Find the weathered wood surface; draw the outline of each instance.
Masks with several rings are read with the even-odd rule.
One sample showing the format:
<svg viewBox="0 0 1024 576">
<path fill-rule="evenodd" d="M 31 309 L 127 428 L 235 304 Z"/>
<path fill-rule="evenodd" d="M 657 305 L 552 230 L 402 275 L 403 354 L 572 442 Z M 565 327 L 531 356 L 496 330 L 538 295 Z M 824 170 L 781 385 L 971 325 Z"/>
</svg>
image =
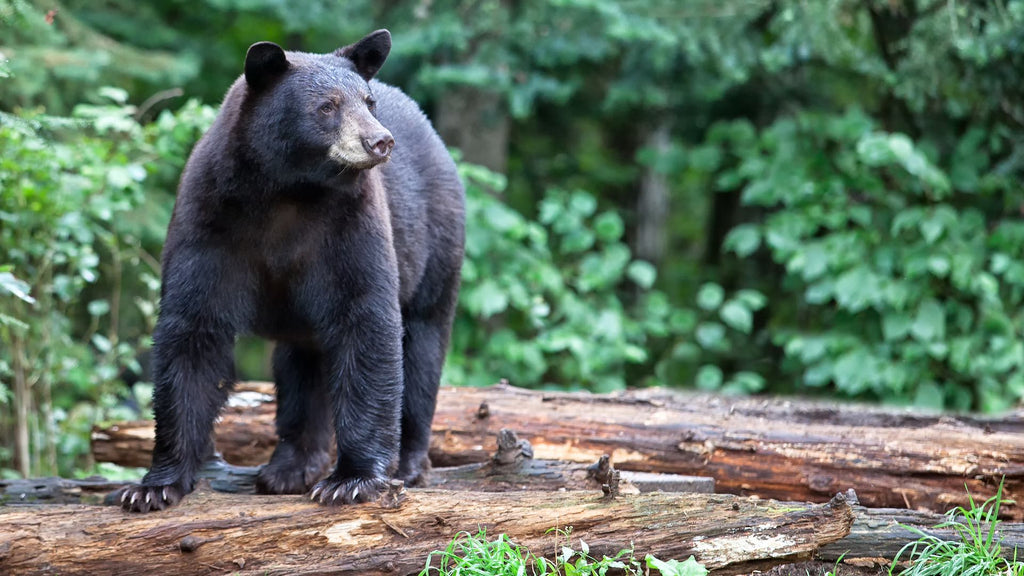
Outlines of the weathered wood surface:
<svg viewBox="0 0 1024 576">
<path fill-rule="evenodd" d="M 129 515 L 118 508 L 78 505 L 0 508 L 0 573 L 8 575 L 45 573 L 70 575 L 121 574 L 234 574 L 283 575 L 304 574 L 399 575 L 419 573 L 432 550 L 442 549 L 457 531 L 477 532 L 483 526 L 490 534 L 507 533 L 512 540 L 537 552 L 556 554 L 561 543 L 549 529 L 572 526 L 572 538 L 587 541 L 592 554 L 612 554 L 633 543 L 639 555 L 651 553 L 663 558 L 685 558 L 692 554 L 717 574 L 737 574 L 810 556 L 813 551 L 846 535 L 853 520 L 850 504 L 841 496 L 824 505 L 783 503 L 725 495 L 642 494 L 607 500 L 595 492 L 474 493 L 468 506 L 465 493 L 440 490 L 409 490 L 398 508 L 386 508 L 377 504 L 332 508 L 319 507 L 298 496 L 242 496 L 203 491 L 188 496 L 179 507 L 147 515 Z"/>
<path fill-rule="evenodd" d="M 1019 412 L 997 419 L 943 416 L 848 405 L 753 398 L 734 398 L 654 390 L 608 395 L 535 392 L 502 385 L 486 388 L 442 388 L 435 421 L 431 458 L 438 467 L 486 461 L 499 428 L 511 428 L 532 443 L 536 458 L 590 463 L 607 453 L 619 469 L 715 477 L 718 491 L 797 501 L 826 501 L 832 494 L 853 488 L 865 506 L 922 509 L 940 512 L 965 502 L 965 484 L 976 497 L 988 498 L 1001 477 L 1006 476 L 1005 494 L 1011 499 L 1020 501 L 1024 487 L 1024 419 Z M 266 461 L 274 445 L 272 387 L 251 385 L 233 399 L 217 429 L 217 446 L 233 464 L 254 464 Z M 152 423 L 126 423 L 94 431 L 94 454 L 98 460 L 138 466 L 148 465 L 152 441 Z M 1003 509 L 1014 520 L 1024 517 L 1020 505 L 1010 504 Z"/>
<path fill-rule="evenodd" d="M 521 456 L 506 462 L 499 462 L 500 449 L 492 461 L 431 470 L 430 486 L 450 490 L 494 492 L 522 491 L 601 490 L 612 465 L 605 459 L 589 466 L 581 463 L 541 460 Z M 0 480 L 0 505 L 21 504 L 98 504 L 105 501 L 112 503 L 111 496 L 129 483 L 96 477 L 80 480 L 49 477 L 45 478 Z M 620 474 L 619 493 L 632 494 L 660 491 L 714 494 L 714 482 L 712 478 L 627 472 Z M 221 460 L 211 460 L 198 472 L 198 479 L 208 482 L 212 490 L 235 494 L 255 494 L 255 483 L 260 466 L 235 466 Z"/>
<path fill-rule="evenodd" d="M 56 477 L 0 480 L 0 505 L 19 504 L 60 504 L 83 503 L 99 503 L 112 491 L 122 488 L 126 483 L 96 477 L 81 479 L 67 479 Z"/>
<path fill-rule="evenodd" d="M 855 519 L 850 534 L 840 540 L 824 546 L 815 557 L 832 563 L 842 558 L 844 564 L 866 567 L 890 565 L 893 558 L 907 543 L 918 539 L 919 535 L 910 530 L 906 526 L 917 528 L 941 539 L 954 541 L 960 539 L 952 529 L 936 529 L 935 527 L 948 519 L 943 515 L 927 512 L 899 509 L 877 509 L 854 506 Z M 1024 553 L 1024 523 L 1001 522 L 999 526 L 999 532 L 1003 539 L 1002 553 L 1012 559 L 1015 547 Z"/>
</svg>

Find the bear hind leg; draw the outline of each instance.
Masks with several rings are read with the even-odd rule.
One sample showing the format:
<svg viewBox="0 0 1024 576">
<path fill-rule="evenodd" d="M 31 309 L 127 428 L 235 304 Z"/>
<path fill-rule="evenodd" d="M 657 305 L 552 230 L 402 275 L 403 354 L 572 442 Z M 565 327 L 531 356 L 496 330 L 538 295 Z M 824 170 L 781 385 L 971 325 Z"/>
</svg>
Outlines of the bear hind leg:
<svg viewBox="0 0 1024 576">
<path fill-rule="evenodd" d="M 395 477 L 412 486 L 425 484 L 430 465 L 428 454 L 430 443 L 431 429 L 445 356 L 452 327 L 459 282 L 458 267 L 436 286 L 441 288 L 438 292 L 432 292 L 430 283 L 421 288 L 421 296 L 432 293 L 439 294 L 432 306 L 416 306 L 418 297 L 403 315 L 404 331 L 403 348 L 404 385 L 399 464 Z"/>
<path fill-rule="evenodd" d="M 303 494 L 328 471 L 329 463 L 329 447 L 332 433 L 330 405 L 324 380 L 322 354 L 314 349 L 281 342 L 275 348 L 273 357 L 274 377 L 278 395 L 277 403 L 276 426 L 279 440 L 269 463 L 260 470 L 256 483 L 256 492 L 266 494 Z"/>
</svg>

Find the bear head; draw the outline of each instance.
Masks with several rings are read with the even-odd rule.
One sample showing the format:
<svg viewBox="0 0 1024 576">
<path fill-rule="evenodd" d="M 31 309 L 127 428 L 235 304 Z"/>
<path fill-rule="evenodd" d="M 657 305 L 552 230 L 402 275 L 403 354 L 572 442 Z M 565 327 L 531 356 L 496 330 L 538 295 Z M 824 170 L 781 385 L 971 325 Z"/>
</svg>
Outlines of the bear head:
<svg viewBox="0 0 1024 576">
<path fill-rule="evenodd" d="M 388 160 L 395 142 L 391 133 L 375 118 L 375 102 L 370 82 L 390 53 L 391 37 L 387 30 L 377 30 L 355 43 L 327 55 L 285 51 L 273 42 L 260 42 L 252 45 L 247 52 L 244 69 L 245 96 L 243 106 L 249 113 L 241 120 L 250 147 L 264 171 L 287 180 L 310 180 L 371 168 Z"/>
</svg>

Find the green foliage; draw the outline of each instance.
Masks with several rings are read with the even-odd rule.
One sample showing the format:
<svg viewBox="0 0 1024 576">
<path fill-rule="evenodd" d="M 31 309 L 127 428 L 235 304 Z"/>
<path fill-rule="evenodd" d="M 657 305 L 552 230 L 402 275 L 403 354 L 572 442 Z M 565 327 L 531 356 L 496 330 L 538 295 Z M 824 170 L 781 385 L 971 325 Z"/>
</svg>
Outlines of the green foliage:
<svg viewBox="0 0 1024 576">
<path fill-rule="evenodd" d="M 168 114 L 157 123 L 145 128 L 133 119 L 134 108 L 125 104 L 126 93 L 107 88 L 108 105 L 80 105 L 70 119 L 25 112 L 18 116 L 0 113 L 0 236 L 4 260 L 0 275 L 0 332 L 6 345 L 0 351 L 0 382 L 25 382 L 27 393 L 16 401 L 32 407 L 29 422 L 18 422 L 8 414 L 0 419 L 6 433 L 23 426 L 31 427 L 32 474 L 71 474 L 88 453 L 88 435 L 92 424 L 103 419 L 137 417 L 118 400 L 119 385 L 113 384 L 122 370 L 142 371 L 135 358 L 146 345 L 155 314 L 159 280 L 159 264 L 146 246 L 148 219 L 161 213 L 143 211 L 149 204 L 173 202 L 168 188 L 159 188 L 159 174 L 152 177 L 146 166 L 160 166 L 169 156 L 180 159 L 184 147 L 196 138 L 196 105 L 188 106 L 178 118 Z M 137 388 L 135 401 L 149 402 L 143 386 Z M 0 396 L 7 397 L 13 391 L 0 383 Z M 158 250 L 163 230 L 154 242 Z"/>
<path fill-rule="evenodd" d="M 734 338 L 751 332 L 753 312 L 764 306 L 764 296 L 753 290 L 743 290 L 725 299 L 722 287 L 708 283 L 707 290 L 718 290 L 718 300 L 710 305 L 703 291 L 698 300 L 702 313 L 672 305 L 661 291 L 654 289 L 657 272 L 651 264 L 634 258 L 624 239 L 624 223 L 616 213 L 599 209 L 596 197 L 584 191 L 550 190 L 538 206 L 538 220 L 531 220 L 510 208 L 490 191 L 503 189 L 506 179 L 481 167 L 460 162 L 460 170 L 467 187 L 467 251 L 453 343 L 446 367 L 445 381 L 459 385 L 490 385 L 498 375 L 522 386 L 580 387 L 601 392 L 625 389 L 628 367 L 652 363 L 649 350 L 678 345 L 658 363 L 666 368 L 695 370 L 702 355 L 731 351 Z M 747 393 L 762 389 L 764 381 L 755 373 L 739 372 L 725 382 L 720 370 L 717 382 L 704 381 L 704 388 Z M 696 338 L 701 350 L 689 343 Z"/>
<path fill-rule="evenodd" d="M 760 365 L 757 359 L 729 354 L 725 359 L 767 377 L 773 390 L 819 391 L 925 407 L 999 411 L 1024 398 L 1024 270 L 1017 261 L 1024 248 L 1019 208 L 1024 204 L 1021 118 L 1019 86 L 1007 74 L 1024 61 L 1019 45 L 1024 15 L 1024 3 L 985 3 L 975 9 L 957 3 L 907 4 L 905 10 L 873 4 L 783 2 L 767 23 L 773 34 L 763 38 L 760 69 L 787 83 L 796 69 L 807 76 L 791 85 L 790 97 L 807 98 L 815 105 L 763 106 L 764 116 L 715 122 L 687 155 L 686 177 L 723 194 L 737 194 L 745 215 L 724 237 L 721 247 L 729 257 L 721 284 L 760 290 L 767 298 L 765 310 L 753 319 L 753 340 L 763 353 L 782 356 L 776 365 Z M 748 327 L 744 312 L 722 309 L 720 320 L 741 331 Z M 696 382 L 711 386 L 720 380 L 715 365 L 703 367 Z M 988 87 L 990 94 L 967 87 L 966 76 Z M 718 331 L 712 326 L 697 333 L 712 342 Z M 716 294 L 702 290 L 699 295 L 714 305 Z"/>
<path fill-rule="evenodd" d="M 796 310 L 779 310 L 768 332 L 774 344 L 784 349 L 787 370 L 797 372 L 806 387 L 833 385 L 843 394 L 917 403 L 922 406 L 999 410 L 1024 396 L 1024 272 L 1011 255 L 1024 253 L 1024 229 L 1008 204 L 1001 210 L 992 210 L 993 203 L 1020 195 L 1019 182 L 1005 174 L 984 172 L 992 167 L 996 153 L 1012 144 L 1007 137 L 969 133 L 956 144 L 950 157 L 934 159 L 904 135 L 881 132 L 865 114 L 854 111 L 842 115 L 802 114 L 779 120 L 758 134 L 750 124 L 735 122 L 716 126 L 708 136 L 736 156 L 736 164 L 721 172 L 718 181 L 742 186 L 742 203 L 766 210 L 764 221 L 735 228 L 725 240 L 725 247 L 740 258 L 753 258 L 763 248 L 782 269 L 781 281 L 769 300 L 799 302 Z M 722 319 L 739 330 L 749 327 L 748 315 L 722 307 Z M 967 189 L 952 176 L 970 171 L 978 175 Z"/>
<path fill-rule="evenodd" d="M 1014 548 L 1012 561 L 1006 558 L 1001 545 L 1002 538 L 998 531 L 1000 505 L 1007 502 L 1003 497 L 1003 482 L 1001 481 L 997 493 L 979 506 L 969 494 L 969 509 L 960 506 L 946 513 L 947 520 L 935 527 L 939 529 L 952 529 L 956 535 L 956 540 L 945 540 L 914 527 L 906 526 L 907 529 L 919 535 L 917 540 L 906 545 L 898 552 L 889 569 L 890 576 L 897 573 L 906 576 L 1019 576 L 1024 575 L 1024 563 L 1016 561 L 1017 552 Z M 906 552 L 907 568 L 899 569 L 899 563 Z"/>
<path fill-rule="evenodd" d="M 624 574 L 628 576 L 646 576 L 651 568 L 663 576 L 704 576 L 709 572 L 691 556 L 684 563 L 674 560 L 662 561 L 650 555 L 646 556 L 643 564 L 635 557 L 632 549 L 621 550 L 613 557 L 603 556 L 599 559 L 590 555 L 589 546 L 580 539 L 578 551 L 572 547 L 569 538 L 570 530 L 551 530 L 566 540 L 552 560 L 536 556 L 530 551 L 513 544 L 505 534 L 500 534 L 493 540 L 488 540 L 485 530 L 481 528 L 477 535 L 462 531 L 454 537 L 445 550 L 432 552 L 427 559 L 425 568 L 420 572 L 420 576 L 454 576 L 458 574 L 485 574 L 489 576 L 545 576 L 549 575 L 582 576 L 604 576 L 608 574 Z"/>
<path fill-rule="evenodd" d="M 101 104 L 104 99 L 99 90 L 104 86 L 151 85 L 178 84 L 198 74 L 198 61 L 189 54 L 178 51 L 152 50 L 117 42 L 81 21 L 78 12 L 48 3 L 19 0 L 0 0 L 0 78 L 5 78 L 0 87 L 0 104 L 9 107 L 43 105 L 53 114 L 66 114 L 76 104 L 86 100 Z M 152 28 L 142 28 L 136 33 L 144 34 L 152 32 Z"/>
<path fill-rule="evenodd" d="M 461 163 L 460 169 L 467 186 L 467 255 L 463 268 L 463 284 L 452 350 L 445 379 L 456 384 L 491 385 L 498 374 L 520 385 L 581 385 L 605 391 L 624 388 L 624 365 L 646 362 L 645 341 L 666 332 L 669 310 L 663 295 L 651 290 L 656 272 L 649 264 L 634 259 L 623 240 L 624 224 L 614 212 L 599 211 L 595 197 L 583 191 L 551 190 L 539 207 L 540 221 L 532 221 L 508 207 L 489 191 L 504 188 L 504 178 L 479 167 Z M 634 291 L 634 305 L 628 305 L 621 293 L 623 287 Z"/>
</svg>

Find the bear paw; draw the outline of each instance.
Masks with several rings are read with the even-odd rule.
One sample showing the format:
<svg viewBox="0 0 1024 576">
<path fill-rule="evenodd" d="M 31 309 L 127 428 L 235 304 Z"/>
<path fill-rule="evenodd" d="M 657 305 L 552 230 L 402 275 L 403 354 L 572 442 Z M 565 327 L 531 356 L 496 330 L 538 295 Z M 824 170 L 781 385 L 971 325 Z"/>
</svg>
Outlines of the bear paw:
<svg viewBox="0 0 1024 576">
<path fill-rule="evenodd" d="M 126 511 L 144 513 L 156 510 L 161 510 L 177 504 L 183 497 L 185 493 L 179 486 L 173 484 L 152 486 L 142 485 L 132 485 L 125 488 L 119 498 L 121 507 Z"/>
<path fill-rule="evenodd" d="M 298 462 L 291 460 L 273 458 L 270 463 L 263 467 L 259 472 L 256 479 L 256 492 L 260 494 L 304 494 L 326 471 L 329 462 L 326 452 L 305 462 Z"/>
<path fill-rule="evenodd" d="M 407 456 L 403 454 L 397 471 L 394 475 L 394 477 L 403 481 L 406 486 L 424 486 L 428 484 L 428 476 L 431 469 L 431 463 L 426 452 L 421 453 L 413 456 Z"/>
<path fill-rule="evenodd" d="M 377 500 L 388 487 L 388 480 L 383 477 L 357 477 L 338 479 L 333 475 L 316 484 L 310 493 L 310 499 L 324 505 L 335 505 L 359 503 Z"/>
</svg>

